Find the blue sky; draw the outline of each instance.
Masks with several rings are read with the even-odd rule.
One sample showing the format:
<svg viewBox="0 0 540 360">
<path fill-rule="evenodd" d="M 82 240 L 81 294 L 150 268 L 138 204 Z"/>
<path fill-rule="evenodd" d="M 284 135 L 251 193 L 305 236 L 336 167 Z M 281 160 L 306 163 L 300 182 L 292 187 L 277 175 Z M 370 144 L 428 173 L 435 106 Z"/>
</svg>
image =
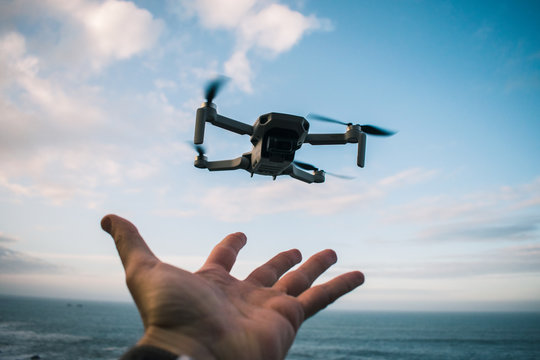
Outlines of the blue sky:
<svg viewBox="0 0 540 360">
<path fill-rule="evenodd" d="M 277 252 L 293 247 L 301 250 L 305 258 L 323 248 L 335 248 L 340 259 L 326 278 L 354 268 L 365 272 L 366 285 L 334 304 L 335 308 L 379 310 L 540 310 L 540 142 L 540 50 L 539 5 L 532 1 L 378 1 L 275 1 L 271 0 L 213 1 L 99 1 L 19 0 L 0 3 L 0 294 L 119 300 L 130 299 L 113 243 L 99 228 L 101 216 L 114 212 L 133 221 L 159 257 L 179 266 L 196 271 L 215 242 L 230 232 L 244 231 L 249 241 L 232 273 L 240 278 Z M 204 84 L 220 73 L 232 78 L 215 101 L 221 114 L 252 124 L 260 114 L 275 111 L 304 116 L 311 112 L 350 122 L 376 125 L 399 131 L 393 138 L 368 138 L 366 168 L 355 167 L 355 146 L 302 146 L 295 158 L 332 172 L 355 176 L 351 181 L 328 177 L 325 184 L 305 184 L 290 178 L 251 177 L 244 171 L 211 173 L 193 167 L 194 151 L 186 142 L 192 139 L 196 108 L 201 104 Z M 210 159 L 231 158 L 250 150 L 249 138 L 208 126 L 205 144 Z M 338 132 L 344 129 L 338 125 L 311 121 L 312 132 Z"/>
</svg>

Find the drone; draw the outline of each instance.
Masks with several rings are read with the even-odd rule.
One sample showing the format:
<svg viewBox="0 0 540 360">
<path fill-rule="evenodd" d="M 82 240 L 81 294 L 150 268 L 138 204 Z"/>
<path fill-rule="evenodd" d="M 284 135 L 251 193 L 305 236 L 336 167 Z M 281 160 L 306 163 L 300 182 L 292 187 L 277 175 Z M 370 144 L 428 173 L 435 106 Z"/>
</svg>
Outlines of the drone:
<svg viewBox="0 0 540 360">
<path fill-rule="evenodd" d="M 194 147 L 198 153 L 194 162 L 195 167 L 212 171 L 222 171 L 242 169 L 252 174 L 272 176 L 275 181 L 277 176 L 286 175 L 306 183 L 324 183 L 326 174 L 344 178 L 350 177 L 329 173 L 310 164 L 295 160 L 295 154 L 305 142 L 312 145 L 335 145 L 351 143 L 358 143 L 357 164 L 361 169 L 365 166 L 366 135 L 385 136 L 392 136 L 394 132 L 370 125 L 364 125 L 348 123 L 314 114 L 307 115 L 311 119 L 346 125 L 345 133 L 309 134 L 310 124 L 305 117 L 275 112 L 260 115 L 253 125 L 247 124 L 224 116 L 217 113 L 217 106 L 212 102 L 228 78 L 222 77 L 209 82 L 205 90 L 205 102 L 197 109 L 194 138 Z M 240 135 L 249 135 L 253 146 L 252 150 L 236 158 L 228 160 L 208 161 L 203 145 L 206 122 L 213 125 Z"/>
</svg>

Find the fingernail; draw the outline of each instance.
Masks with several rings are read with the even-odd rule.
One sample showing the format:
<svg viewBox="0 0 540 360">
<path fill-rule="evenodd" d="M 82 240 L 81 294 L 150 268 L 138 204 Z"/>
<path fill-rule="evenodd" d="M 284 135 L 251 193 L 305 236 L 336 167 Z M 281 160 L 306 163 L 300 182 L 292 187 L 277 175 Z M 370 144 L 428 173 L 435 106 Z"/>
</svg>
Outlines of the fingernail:
<svg viewBox="0 0 540 360">
<path fill-rule="evenodd" d="M 301 262 L 302 260 L 302 255 L 299 249 L 293 249 L 292 251 L 294 255 L 295 259 L 295 263 L 297 264 Z"/>
<path fill-rule="evenodd" d="M 363 273 L 359 271 L 357 271 L 357 278 L 360 286 L 361 285 L 365 283 L 365 277 Z"/>
<path fill-rule="evenodd" d="M 330 249 L 327 250 L 329 250 L 330 258 L 332 262 L 332 264 L 335 264 L 337 262 L 338 258 L 337 259 L 337 254 L 334 250 Z"/>
<path fill-rule="evenodd" d="M 101 226 L 103 230 L 110 234 L 111 234 L 111 230 L 112 224 L 111 220 L 109 216 L 105 216 L 101 221 Z"/>
<path fill-rule="evenodd" d="M 238 232 L 237 235 L 245 242 L 247 241 L 247 237 L 244 233 L 240 232 Z"/>
</svg>

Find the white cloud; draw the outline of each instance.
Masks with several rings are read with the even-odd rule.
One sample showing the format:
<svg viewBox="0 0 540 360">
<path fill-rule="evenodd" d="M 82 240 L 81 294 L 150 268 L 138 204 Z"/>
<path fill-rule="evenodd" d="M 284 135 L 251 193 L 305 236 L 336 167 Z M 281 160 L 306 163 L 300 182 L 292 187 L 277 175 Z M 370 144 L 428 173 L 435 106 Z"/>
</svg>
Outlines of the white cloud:
<svg viewBox="0 0 540 360">
<path fill-rule="evenodd" d="M 109 186 L 117 187 L 126 183 L 139 183 L 159 173 L 160 169 L 159 159 L 163 151 L 153 148 L 140 149 L 141 153 L 133 157 L 136 152 L 125 147 L 88 142 L 86 145 L 73 146 L 41 147 L 38 153 L 32 152 L 21 154 L 14 158 L 0 156 L 2 164 L 0 171 L 0 188 L 4 188 L 9 193 L 18 197 L 38 197 L 48 199 L 54 204 L 59 205 L 74 199 L 82 199 L 88 207 L 94 207 L 105 199 L 104 187 Z"/>
<path fill-rule="evenodd" d="M 17 242 L 17 239 L 13 237 L 9 236 L 6 235 L 1 232 L 0 233 L 0 243 L 10 243 Z"/>
<path fill-rule="evenodd" d="M 2 69 L 0 108 L 0 162 L 0 186 L 19 196 L 42 196 L 53 199 L 56 204 L 72 197 L 74 193 L 82 193 L 93 196 L 91 176 L 77 172 L 89 163 L 88 156 L 81 158 L 81 149 L 67 149 L 65 145 L 75 143 L 82 137 L 87 136 L 87 132 L 102 121 L 103 115 L 86 96 L 84 89 L 65 89 L 60 82 L 40 76 L 40 58 L 27 53 L 26 40 L 20 33 L 10 32 L 0 37 L 0 69 Z M 71 186 L 67 184 L 68 180 L 75 180 Z"/>
<path fill-rule="evenodd" d="M 307 17 L 296 11 L 294 11 L 283 5 L 279 4 L 270 4 L 270 5 L 246 18 L 240 23 L 238 28 L 239 34 L 240 48 L 260 47 L 258 48 L 269 50 L 276 54 L 290 50 L 301 38 L 307 31 L 321 28 L 321 21 L 312 15 Z"/>
<path fill-rule="evenodd" d="M 187 0 L 182 2 L 183 9 L 189 16 L 198 15 L 201 22 L 206 28 L 226 28 L 231 29 L 236 27 L 249 13 L 257 2 L 256 0 L 223 0 L 219 1 L 213 0 L 199 0 L 197 1 Z"/>
<path fill-rule="evenodd" d="M 72 69 L 76 68 L 82 73 L 95 72 L 99 71 L 114 61 L 127 59 L 150 49 L 155 45 L 164 27 L 163 21 L 154 18 L 150 12 L 136 6 L 132 1 L 112 0 L 99 1 L 91 0 L 19 0 L 2 4 L 2 11 L 12 16 L 0 17 L 6 25 L 3 28 L 16 27 L 15 19 L 24 17 L 33 22 L 38 32 L 33 36 L 39 41 L 33 44 L 47 55 L 54 59 L 57 64 Z"/>
<path fill-rule="evenodd" d="M 468 193 L 456 195 L 442 195 L 420 198 L 410 202 L 386 209 L 385 217 L 387 222 L 394 224 L 403 223 L 414 226 L 420 226 L 421 230 L 415 235 L 415 239 L 429 241 L 462 241 L 466 242 L 479 241 L 485 242 L 518 241 L 538 241 L 540 234 L 540 218 L 538 214 L 540 194 L 540 177 L 528 183 L 511 186 L 504 186 L 473 193 Z"/>
<path fill-rule="evenodd" d="M 41 132 L 51 133 L 45 129 L 75 127 L 81 129 L 100 121 L 103 117 L 99 110 L 91 103 L 92 93 L 83 88 L 66 91 L 58 82 L 40 76 L 39 71 L 40 58 L 27 53 L 25 37 L 18 32 L 10 32 L 0 37 L 0 85 L 5 94 L 0 101 L 0 109 L 2 113 L 0 123 L 2 144 L 0 148 L 17 144 L 24 144 L 35 141 Z"/>
<path fill-rule="evenodd" d="M 472 220 L 463 220 L 446 224 L 431 226 L 428 227 L 418 235 L 418 239 L 424 239 L 430 241 L 468 241 L 522 241 L 537 240 L 540 234 L 538 230 L 540 229 L 540 218 L 527 216 L 517 217 L 512 214 L 505 214 L 498 217 L 485 220 L 478 220 L 473 218 Z"/>
<path fill-rule="evenodd" d="M 212 29 L 224 29 L 232 31 L 235 35 L 236 39 L 235 49 L 231 57 L 225 64 L 225 74 L 231 77 L 242 90 L 248 92 L 252 91 L 253 74 L 248 57 L 249 52 L 254 49 L 260 49 L 267 55 L 275 56 L 290 49 L 300 41 L 302 37 L 310 31 L 319 29 L 328 30 L 330 26 L 328 20 L 320 19 L 313 15 L 307 16 L 286 6 L 273 1 L 259 0 L 226 1 L 218 0 L 200 0 L 196 1 L 181 1 L 185 13 L 197 16 L 204 27 Z"/>
<path fill-rule="evenodd" d="M 125 277 L 121 271 L 112 273 L 110 272 L 105 275 L 96 276 L 95 274 L 85 275 L 61 272 L 57 274 L 42 273 L 20 274 L 6 274 L 0 273 L 0 288 L 4 291 L 9 294 L 25 296 L 51 296 L 52 293 L 57 298 L 76 299 L 95 300 L 102 301 L 104 298 L 115 301 L 128 301 L 131 299 L 127 288 L 125 285 Z"/>
<path fill-rule="evenodd" d="M 155 79 L 154 82 L 155 87 L 159 89 L 174 89 L 178 86 L 177 85 L 174 81 L 167 79 Z"/>
<path fill-rule="evenodd" d="M 245 52 L 241 51 L 236 51 L 231 57 L 224 65 L 225 73 L 232 77 L 239 88 L 246 92 L 252 92 L 252 84 L 251 84 L 253 75 L 250 64 Z"/>
<path fill-rule="evenodd" d="M 424 182 L 431 179 L 438 174 L 436 170 L 427 170 L 419 168 L 411 168 L 413 169 L 408 169 L 382 179 L 379 182 L 380 185 L 387 187 L 401 186 L 411 184 Z"/>
<path fill-rule="evenodd" d="M 457 196 L 443 195 L 420 198 L 415 201 L 388 210 L 388 219 L 394 222 L 437 223 L 464 220 L 488 221 L 498 217 L 507 218 L 509 214 L 516 214 L 520 211 L 527 211 L 540 205 L 540 177 L 528 183 L 511 186 L 505 186 L 474 193 L 468 193 Z"/>
<path fill-rule="evenodd" d="M 177 120 L 187 117 L 171 105 L 163 94 L 159 94 L 159 99 L 144 99 L 144 110 L 157 116 L 158 122 L 134 124 L 134 120 L 116 101 L 107 103 L 101 88 L 87 85 L 88 75 L 92 74 L 98 79 L 98 71 L 111 63 L 138 55 L 154 46 L 163 27 L 162 21 L 155 19 L 147 10 L 139 8 L 131 2 L 115 0 L 100 1 L 84 0 L 65 1 L 55 0 L 23 0 L 6 4 L 6 10 L 15 17 L 33 22 L 39 31 L 26 37 L 17 30 L 19 24 L 10 20 L 2 27 L 0 38 L 0 189 L 15 198 L 26 197 L 42 197 L 58 205 L 75 198 L 84 199 L 89 207 L 93 207 L 104 199 L 103 186 L 118 186 L 128 180 L 138 182 L 158 173 L 161 159 L 178 154 L 179 147 L 169 140 L 162 139 L 160 144 L 148 143 L 132 145 L 133 136 L 140 134 L 149 135 L 151 131 L 166 133 L 168 128 L 186 126 Z M 171 83 L 157 82 L 158 87 L 171 87 Z M 130 98 L 130 107 L 135 100 Z M 139 110 L 137 116 L 144 117 Z"/>
<path fill-rule="evenodd" d="M 24 36 L 16 32 L 9 32 L 0 38 L 0 59 L 1 63 L 0 70 L 0 85 L 7 86 L 11 84 L 15 79 L 26 76 L 34 76 L 38 68 L 38 62 L 37 58 L 30 56 L 26 56 L 26 45 Z"/>
<path fill-rule="evenodd" d="M 363 264 L 363 269 L 377 277 L 391 279 L 412 279 L 416 280 L 427 279 L 436 279 L 465 278 L 481 276 L 495 276 L 513 274 L 527 274 L 540 273 L 540 264 L 537 260 L 540 253 L 540 244 L 528 244 L 516 246 L 505 246 L 488 250 L 484 249 L 479 252 L 465 253 L 458 255 L 444 255 L 421 260 L 405 260 L 393 259 L 389 263 L 380 262 L 369 264 Z"/>
<path fill-rule="evenodd" d="M 192 216 L 197 212 L 208 214 L 215 218 L 228 222 L 242 222 L 250 220 L 257 216 L 292 212 L 304 212 L 308 214 L 333 214 L 348 210 L 362 208 L 373 208 L 377 200 L 383 199 L 392 191 L 406 186 L 412 183 L 425 182 L 432 178 L 432 172 L 420 169 L 415 169 L 411 171 L 407 170 L 393 177 L 401 179 L 390 187 L 388 178 L 373 184 L 360 184 L 356 181 L 341 180 L 332 178 L 323 184 L 313 184 L 309 185 L 299 181 L 285 177 L 281 177 L 274 181 L 254 186 L 223 186 L 207 188 L 204 194 L 191 199 L 193 210 L 189 212 L 175 212 L 171 210 L 159 210 L 155 213 L 162 216 L 177 216 L 181 217 Z M 351 191 L 351 189 L 362 189 L 362 191 Z M 429 176 L 422 176 L 422 174 L 429 174 Z"/>
<path fill-rule="evenodd" d="M 160 35 L 164 26 L 162 20 L 154 19 L 151 13 L 144 9 L 138 8 L 133 2 L 117 0 L 107 0 L 103 2 L 98 2 L 87 0 L 66 1 L 58 0 L 49 0 L 47 3 L 50 8 L 52 15 L 56 15 L 65 27 L 61 41 L 68 48 L 64 51 L 78 54 L 79 58 L 88 59 L 93 69 L 98 70 L 113 61 L 127 59 L 153 47 Z"/>
<path fill-rule="evenodd" d="M 256 216 L 268 214 L 284 213 L 303 210 L 311 214 L 333 213 L 361 201 L 380 196 L 377 192 L 372 190 L 366 193 L 362 193 L 350 196 L 342 190 L 342 185 L 327 185 L 324 191 L 294 180 L 286 179 L 249 189 L 243 188 L 221 187 L 209 189 L 199 202 L 201 207 L 217 218 L 226 221 L 248 221 Z"/>
<path fill-rule="evenodd" d="M 126 59 L 140 52 L 151 48 L 156 41 L 162 27 L 161 22 L 154 20 L 152 14 L 145 10 L 138 8 L 131 2 L 113 0 L 109 0 L 99 5 L 89 6 L 87 10 L 77 12 L 76 15 L 84 25 L 86 29 L 94 47 L 98 54 L 105 58 Z"/>
<path fill-rule="evenodd" d="M 3 274 L 14 274 L 37 273 L 41 273 L 45 272 L 50 273 L 56 273 L 61 269 L 56 265 L 35 257 L 1 246 L 0 247 L 0 272 Z"/>
</svg>

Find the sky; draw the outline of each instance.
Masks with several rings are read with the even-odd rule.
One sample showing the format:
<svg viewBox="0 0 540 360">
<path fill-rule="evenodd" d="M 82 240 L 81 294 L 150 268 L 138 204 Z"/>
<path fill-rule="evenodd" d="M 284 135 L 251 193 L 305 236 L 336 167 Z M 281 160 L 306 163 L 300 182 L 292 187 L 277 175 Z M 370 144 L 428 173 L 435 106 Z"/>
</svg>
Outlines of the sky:
<svg viewBox="0 0 540 360">
<path fill-rule="evenodd" d="M 229 1 L 5 0 L 0 3 L 0 294 L 128 302 L 130 298 L 113 241 L 99 226 L 101 217 L 112 212 L 132 221 L 160 259 L 189 270 L 197 270 L 215 243 L 231 232 L 244 231 L 249 239 L 231 273 L 239 279 L 280 251 L 298 247 L 306 258 L 320 250 L 333 247 L 340 259 L 319 281 L 325 281 L 345 271 L 362 270 L 367 280 L 363 286 L 332 305 L 333 309 L 429 311 L 540 311 L 540 40 L 539 3 L 534 1 L 391 1 L 241 0 Z M 280 112 L 303 116 L 314 113 L 349 122 L 374 125 L 398 131 L 393 137 L 368 137 L 365 169 L 356 167 L 356 145 L 302 146 L 294 158 L 325 170 L 354 177 L 351 181 L 328 176 L 324 184 L 307 184 L 288 177 L 253 176 L 242 170 L 212 173 L 194 167 L 193 133 L 196 109 L 202 104 L 204 86 L 219 74 L 231 78 L 215 100 L 220 114 L 251 124 L 263 113 Z M 251 149 L 249 138 L 207 125 L 205 144 L 209 161 L 233 158 Z M 310 121 L 312 133 L 345 131 L 342 125 Z"/>
</svg>

